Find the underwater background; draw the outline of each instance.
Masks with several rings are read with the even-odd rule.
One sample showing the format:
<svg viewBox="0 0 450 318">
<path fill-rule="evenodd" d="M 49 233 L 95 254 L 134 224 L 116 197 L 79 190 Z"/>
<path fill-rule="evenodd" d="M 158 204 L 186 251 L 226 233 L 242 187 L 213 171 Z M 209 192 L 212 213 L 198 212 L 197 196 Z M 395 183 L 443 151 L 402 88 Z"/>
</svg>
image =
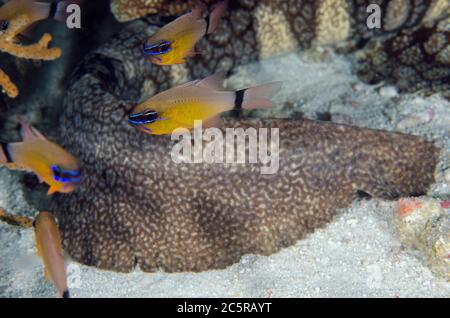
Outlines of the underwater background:
<svg viewBox="0 0 450 318">
<path fill-rule="evenodd" d="M 14 99 L 0 94 L 0 140 L 10 142 L 20 140 L 17 116 L 21 116 L 52 140 L 62 145 L 79 157 L 90 175 L 82 188 L 72 194 L 47 195 L 47 186 L 40 183 L 33 174 L 0 168 L 0 207 L 9 213 L 32 217 L 39 211 L 56 211 L 63 234 L 63 246 L 70 249 L 73 260 L 68 263 L 68 280 L 72 297 L 449 297 L 450 209 L 450 44 L 450 5 L 448 1 L 230 1 L 229 10 L 217 32 L 199 42 L 196 48 L 201 54 L 184 64 L 160 68 L 143 59 L 140 44 L 160 27 L 193 7 L 193 1 L 81 1 L 81 29 L 68 29 L 63 22 L 41 20 L 22 43 L 36 43 L 46 31 L 53 36 L 49 46 L 61 48 L 62 56 L 52 61 L 31 60 L 0 51 L 0 68 L 8 75 L 20 91 Z M 330 214 L 315 213 L 295 239 L 282 237 L 273 252 L 238 252 L 224 262 L 228 266 L 197 265 L 197 259 L 186 261 L 155 256 L 155 264 L 140 263 L 139 259 L 154 259 L 145 253 L 130 257 L 128 250 L 148 245 L 134 240 L 116 255 L 112 250 L 121 250 L 119 242 L 126 239 L 137 221 L 154 206 L 140 197 L 164 196 L 165 192 L 156 185 L 145 189 L 133 170 L 122 171 L 117 162 L 124 161 L 137 170 L 136 148 L 152 139 L 142 135 L 137 141 L 129 137 L 138 133 L 128 126 L 121 135 L 122 119 L 132 106 L 156 93 L 192 79 L 202 78 L 218 70 L 228 70 L 225 88 L 232 90 L 273 81 L 283 81 L 283 86 L 274 98 L 275 106 L 266 110 L 235 112 L 225 115 L 228 124 L 247 118 L 273 118 L 308 119 L 419 136 L 440 148 L 432 183 L 414 202 L 413 213 L 405 218 L 398 215 L 404 201 L 393 195 L 356 195 L 344 208 L 340 197 L 313 190 L 313 200 L 329 208 Z M 0 223 L 0 297 L 55 297 L 54 287 L 44 279 L 42 264 L 36 256 L 33 231 Z M 366 26 L 367 8 L 372 2 L 379 4 L 386 19 L 382 29 L 368 30 Z M 187 197 L 178 199 L 181 207 L 188 200 L 201 206 L 211 202 L 187 190 Z M 413 148 L 412 167 L 428 159 Z M 316 140 L 313 134 L 303 137 L 290 134 L 290 140 Z M 158 179 L 174 177 L 158 165 Z M 425 168 L 412 177 L 413 181 L 427 179 Z M 149 204 L 140 211 L 132 205 L 137 200 Z M 383 177 L 389 178 L 391 169 L 388 162 Z M 184 229 L 176 220 L 169 229 Z M 105 256 L 98 250 L 105 238 Z M 221 232 L 204 224 L 214 235 Z M 222 246 L 208 252 L 218 255 Z M 211 8 L 218 1 L 206 1 Z M 111 176 L 101 171 L 114 171 Z M 132 183 L 120 184 L 130 178 Z M 295 200 L 287 194 L 283 198 Z M 211 177 L 205 169 L 205 178 Z"/>
</svg>

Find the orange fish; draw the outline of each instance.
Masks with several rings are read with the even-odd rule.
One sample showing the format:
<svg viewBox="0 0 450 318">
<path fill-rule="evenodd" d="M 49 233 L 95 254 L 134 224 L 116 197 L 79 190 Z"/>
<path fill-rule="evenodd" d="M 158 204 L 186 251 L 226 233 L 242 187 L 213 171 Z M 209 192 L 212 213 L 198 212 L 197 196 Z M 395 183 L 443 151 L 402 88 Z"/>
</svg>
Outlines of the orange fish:
<svg viewBox="0 0 450 318">
<path fill-rule="evenodd" d="M 204 5 L 199 5 L 192 11 L 176 19 L 163 27 L 146 41 L 144 45 L 144 54 L 148 56 L 151 62 L 158 65 L 168 65 L 185 63 L 185 58 L 194 56 L 197 53 L 193 51 L 195 44 L 205 35 L 213 33 L 217 27 L 220 19 L 226 10 L 227 6 L 227 1 L 223 1 L 217 5 L 215 9 L 205 18 L 201 18 L 205 8 Z"/>
<path fill-rule="evenodd" d="M 22 128 L 23 141 L 9 144 L 1 143 L 0 156 L 0 164 L 4 164 L 13 163 L 21 167 L 27 168 L 35 173 L 38 177 L 40 182 L 45 182 L 50 186 L 48 193 L 49 195 L 55 192 L 67 193 L 73 191 L 81 181 L 81 173 L 79 165 L 77 161 L 72 155 L 56 144 L 46 139 L 39 131 L 23 122 L 21 122 Z"/>
<path fill-rule="evenodd" d="M 266 108 L 273 105 L 270 99 L 281 87 L 281 82 L 277 82 L 269 83 L 236 91 L 222 91 L 222 82 L 226 73 L 220 72 L 203 79 L 190 82 L 170 89 L 153 96 L 146 101 L 136 106 L 129 116 L 129 122 L 138 129 L 148 134 L 153 134 L 157 135 L 170 134 L 178 128 L 193 129 L 195 121 L 200 120 L 207 122 L 207 126 L 216 120 L 221 113 L 235 109 L 249 109 Z"/>
<path fill-rule="evenodd" d="M 58 295 L 63 298 L 70 298 L 69 290 L 68 289 L 64 258 L 62 252 L 60 233 L 55 219 L 52 213 L 46 212 L 40 212 L 37 216 L 34 222 L 36 246 L 38 255 L 43 261 L 45 268 L 45 276 L 46 280 L 51 279 L 58 291 Z"/>
</svg>

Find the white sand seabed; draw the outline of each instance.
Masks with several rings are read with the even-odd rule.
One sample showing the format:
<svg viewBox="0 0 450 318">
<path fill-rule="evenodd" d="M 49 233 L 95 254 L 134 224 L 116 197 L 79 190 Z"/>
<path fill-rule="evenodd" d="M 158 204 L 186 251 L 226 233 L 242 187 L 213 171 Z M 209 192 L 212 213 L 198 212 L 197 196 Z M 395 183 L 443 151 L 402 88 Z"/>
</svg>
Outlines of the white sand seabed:
<svg viewBox="0 0 450 318">
<path fill-rule="evenodd" d="M 240 262 L 224 270 L 190 273 L 169 274 L 161 273 L 147 274 L 138 270 L 130 274 L 121 274 L 103 271 L 74 263 L 69 264 L 69 283 L 73 297 L 367 297 L 450 297 L 450 284 L 433 274 L 425 264 L 420 253 L 402 246 L 390 222 L 395 203 L 374 199 L 354 202 L 349 208 L 341 210 L 333 222 L 292 246 L 268 257 L 252 255 L 244 256 Z M 393 87 L 380 85 L 375 87 L 363 84 L 351 73 L 350 64 L 346 59 L 325 50 L 313 52 L 313 56 L 321 56 L 321 62 L 311 61 L 311 52 L 292 54 L 241 67 L 226 83 L 228 87 L 239 88 L 281 79 L 285 85 L 276 97 L 278 108 L 264 112 L 265 117 L 287 115 L 300 111 L 308 118 L 315 118 L 316 112 L 329 112 L 333 121 L 371 128 L 400 131 L 436 139 L 443 149 L 437 173 L 437 180 L 428 195 L 444 199 L 450 199 L 450 180 L 445 180 L 444 173 L 450 174 L 450 103 L 439 96 L 421 97 L 415 94 L 399 95 Z M 54 297 L 56 293 L 52 285 L 44 281 L 42 265 L 35 255 L 33 231 L 0 224 L 0 297 Z M 12 213 L 21 213 L 34 211 L 25 201 L 19 179 L 21 172 L 15 172 L 0 168 L 0 205 Z"/>
</svg>

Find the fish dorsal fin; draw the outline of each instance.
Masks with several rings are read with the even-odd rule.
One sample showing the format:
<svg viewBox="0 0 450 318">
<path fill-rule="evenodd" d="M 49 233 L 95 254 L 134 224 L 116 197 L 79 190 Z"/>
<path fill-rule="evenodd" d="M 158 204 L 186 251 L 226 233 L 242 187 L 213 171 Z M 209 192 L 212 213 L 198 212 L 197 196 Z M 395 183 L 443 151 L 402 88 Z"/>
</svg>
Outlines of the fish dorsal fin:
<svg viewBox="0 0 450 318">
<path fill-rule="evenodd" d="M 192 11 L 186 14 L 188 16 L 194 19 L 200 19 L 205 11 L 207 10 L 206 5 L 202 2 L 198 2 L 195 7 Z"/>
<path fill-rule="evenodd" d="M 226 76 L 226 72 L 224 71 L 219 71 L 195 83 L 196 86 L 203 87 L 218 91 L 222 91 L 223 89 L 223 82 Z"/>
<path fill-rule="evenodd" d="M 190 81 L 186 83 L 182 84 L 176 87 L 178 88 L 182 88 L 186 87 L 193 86 L 200 82 L 200 80 L 192 80 L 194 81 Z"/>
<path fill-rule="evenodd" d="M 176 88 L 180 88 L 192 86 L 196 86 L 208 88 L 217 91 L 223 91 L 223 82 L 226 76 L 226 72 L 224 71 L 220 71 L 201 80 L 196 80 L 185 83 L 178 86 Z"/>
<path fill-rule="evenodd" d="M 192 20 L 197 20 L 201 18 L 202 18 L 203 14 L 207 9 L 206 5 L 203 3 L 199 1 L 195 8 L 191 11 L 184 14 L 180 16 L 176 19 L 163 27 L 163 29 L 174 28 L 178 27 L 183 24 L 192 22 Z"/>
<path fill-rule="evenodd" d="M 30 126 L 21 118 L 19 118 L 19 122 L 21 126 L 21 132 L 23 140 L 24 141 L 30 140 L 31 139 L 35 139 L 35 138 L 47 141 L 46 137 L 35 128 L 31 126 Z"/>
<path fill-rule="evenodd" d="M 221 91 L 223 90 L 223 82 L 226 76 L 226 72 L 224 71 L 220 71 L 201 80 L 194 80 L 177 86 L 177 88 L 181 88 L 185 87 L 196 86 L 202 87 L 214 90 Z"/>
<path fill-rule="evenodd" d="M 31 126 L 32 127 L 30 127 L 34 135 L 39 139 L 43 140 L 48 141 L 46 137 L 40 132 L 35 128 Z"/>
<path fill-rule="evenodd" d="M 156 42 L 158 40 L 162 40 L 162 34 L 168 35 L 166 33 L 171 33 L 190 25 L 196 20 L 200 19 L 203 15 L 203 13 L 207 10 L 206 5 L 201 2 L 199 2 L 193 10 L 182 15 L 177 18 L 164 26 L 159 30 L 155 34 L 148 38 L 148 43 Z"/>
<path fill-rule="evenodd" d="M 23 141 L 26 141 L 35 138 L 35 135 L 32 130 L 30 126 L 21 118 L 19 118 L 19 122 L 21 126 L 21 130 L 20 130 Z"/>
</svg>

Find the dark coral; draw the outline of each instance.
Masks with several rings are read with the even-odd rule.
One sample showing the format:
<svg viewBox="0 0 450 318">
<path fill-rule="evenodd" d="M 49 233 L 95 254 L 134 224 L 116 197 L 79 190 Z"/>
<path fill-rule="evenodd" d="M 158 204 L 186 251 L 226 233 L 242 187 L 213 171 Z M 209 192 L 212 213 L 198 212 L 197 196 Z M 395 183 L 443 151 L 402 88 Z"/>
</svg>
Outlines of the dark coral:
<svg viewBox="0 0 450 318">
<path fill-rule="evenodd" d="M 449 30 L 450 4 L 447 0 L 305 0 L 236 0 L 230 2 L 229 14 L 223 18 L 223 28 L 198 44 L 198 51 L 205 55 L 204 59 L 189 64 L 191 72 L 196 76 L 218 65 L 231 68 L 238 63 L 244 63 L 268 56 L 262 48 L 270 47 L 270 55 L 286 52 L 286 45 L 291 52 L 294 48 L 304 49 L 316 44 L 330 44 L 335 45 L 350 42 L 352 48 L 358 48 L 356 70 L 360 78 L 370 83 L 376 83 L 383 81 L 394 84 L 403 92 L 421 91 L 427 94 L 440 92 L 446 97 L 450 96 L 449 88 L 450 60 Z M 187 11 L 195 5 L 195 1 L 176 1 L 156 0 L 151 2 L 140 0 L 112 0 L 121 7 L 122 12 L 112 11 L 120 18 L 135 19 L 151 11 L 163 15 L 176 15 Z M 368 29 L 366 21 L 369 15 L 366 8 L 373 3 L 380 6 L 381 28 Z M 281 22 L 286 22 L 290 37 L 282 37 L 277 32 Z M 210 7 L 220 0 L 206 0 Z M 282 21 L 272 18 L 281 13 Z M 275 34 L 271 37 L 266 35 L 271 33 Z M 131 6 L 127 10 L 127 2 Z M 241 57 L 236 59 L 237 53 Z"/>
</svg>

